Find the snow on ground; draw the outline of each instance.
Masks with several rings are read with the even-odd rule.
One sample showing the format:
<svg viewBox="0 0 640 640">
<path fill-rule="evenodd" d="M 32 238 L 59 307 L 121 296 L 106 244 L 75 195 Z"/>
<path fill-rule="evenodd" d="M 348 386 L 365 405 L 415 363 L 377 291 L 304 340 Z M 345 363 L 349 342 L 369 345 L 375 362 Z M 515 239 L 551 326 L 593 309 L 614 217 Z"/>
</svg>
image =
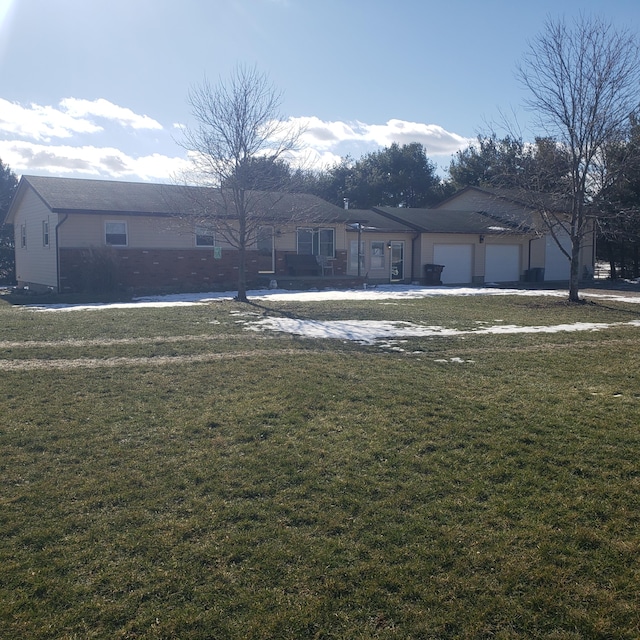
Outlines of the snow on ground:
<svg viewBox="0 0 640 640">
<path fill-rule="evenodd" d="M 343 321 L 320 321 L 270 317 L 257 320 L 246 320 L 247 329 L 257 331 L 279 331 L 312 338 L 330 338 L 354 341 L 364 344 L 380 344 L 381 340 L 399 340 L 410 337 L 435 337 L 494 334 L 553 333 L 563 331 L 596 331 L 613 326 L 640 326 L 640 320 L 626 323 L 579 323 L 548 326 L 530 326 L 498 325 L 469 330 L 458 330 L 437 326 L 426 326 L 403 322 L 347 320 Z M 249 298 L 260 302 L 377 300 L 381 301 L 423 298 L 439 296 L 504 296 L 508 295 L 529 296 L 550 296 L 565 299 L 569 293 L 565 290 L 529 290 L 492 288 L 430 287 L 393 285 L 357 290 L 331 290 L 298 292 L 285 290 L 258 290 L 248 292 Z M 129 303 L 114 303 L 74 305 L 61 304 L 28 307 L 33 310 L 45 312 L 69 312 L 77 310 L 132 309 L 156 308 L 199 305 L 220 300 L 232 300 L 236 292 L 208 293 L 179 294 L 139 298 Z M 589 292 L 581 294 L 585 297 L 636 303 L 640 303 L 640 296 L 626 295 L 619 292 Z"/>
<path fill-rule="evenodd" d="M 315 321 L 284 318 L 264 318 L 247 326 L 247 329 L 258 331 L 263 330 L 279 331 L 312 338 L 330 338 L 354 341 L 363 344 L 376 344 L 378 340 L 400 339 L 410 337 L 451 337 L 469 335 L 547 333 L 554 333 L 566 331 L 597 331 L 616 326 L 631 326 L 640 327 L 640 320 L 631 321 L 626 323 L 580 323 L 545 326 L 531 326 L 499 325 L 470 330 L 459 330 L 436 326 L 425 326 L 404 322 L 372 321 Z"/>
<path fill-rule="evenodd" d="M 374 288 L 343 290 L 292 291 L 288 290 L 255 290 L 246 292 L 251 300 L 284 302 L 291 301 L 305 302 L 322 301 L 393 300 L 412 299 L 439 296 L 501 296 L 512 295 L 533 297 L 544 296 L 564 298 L 568 296 L 568 290 L 541 290 L 511 289 L 492 287 L 477 288 L 473 287 L 428 287 L 412 285 L 379 285 Z M 39 311 L 63 311 L 86 310 L 154 308 L 197 305 L 222 300 L 232 300 L 237 292 L 210 292 L 208 293 L 186 293 L 141 297 L 127 303 L 59 304 L 32 306 L 27 307 Z M 640 304 L 640 296 L 626 295 L 619 292 L 591 292 L 581 293 L 584 297 L 627 302 Z"/>
</svg>

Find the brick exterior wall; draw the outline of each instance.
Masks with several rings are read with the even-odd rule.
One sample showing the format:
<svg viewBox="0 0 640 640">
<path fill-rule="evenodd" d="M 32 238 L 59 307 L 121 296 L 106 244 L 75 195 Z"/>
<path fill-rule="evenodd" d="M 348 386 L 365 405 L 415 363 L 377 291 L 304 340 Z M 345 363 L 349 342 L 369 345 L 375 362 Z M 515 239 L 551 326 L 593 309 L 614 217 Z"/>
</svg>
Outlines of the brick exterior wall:
<svg viewBox="0 0 640 640">
<path fill-rule="evenodd" d="M 69 249 L 60 249 L 59 257 L 60 283 L 61 292 L 72 291 L 93 291 L 126 290 L 151 292 L 158 291 L 187 291 L 232 290 L 237 289 L 238 271 L 238 252 L 233 250 L 222 250 L 217 259 L 213 249 L 151 249 L 147 250 L 120 248 Z M 276 274 L 258 273 L 258 256 L 256 251 L 247 251 L 247 282 L 250 287 L 263 283 L 268 279 L 287 275 L 285 252 L 276 252 Z M 335 276 L 346 275 L 346 252 L 338 252 L 334 266 Z"/>
</svg>

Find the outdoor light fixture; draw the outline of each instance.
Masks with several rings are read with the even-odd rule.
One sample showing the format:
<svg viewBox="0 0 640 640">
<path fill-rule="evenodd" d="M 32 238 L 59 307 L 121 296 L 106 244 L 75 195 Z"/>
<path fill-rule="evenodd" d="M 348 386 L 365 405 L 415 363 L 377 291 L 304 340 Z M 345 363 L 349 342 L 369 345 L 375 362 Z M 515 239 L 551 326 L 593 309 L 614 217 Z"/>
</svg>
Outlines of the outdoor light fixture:
<svg viewBox="0 0 640 640">
<path fill-rule="evenodd" d="M 484 243 L 484 235 L 480 235 L 479 238 L 479 243 Z"/>
</svg>

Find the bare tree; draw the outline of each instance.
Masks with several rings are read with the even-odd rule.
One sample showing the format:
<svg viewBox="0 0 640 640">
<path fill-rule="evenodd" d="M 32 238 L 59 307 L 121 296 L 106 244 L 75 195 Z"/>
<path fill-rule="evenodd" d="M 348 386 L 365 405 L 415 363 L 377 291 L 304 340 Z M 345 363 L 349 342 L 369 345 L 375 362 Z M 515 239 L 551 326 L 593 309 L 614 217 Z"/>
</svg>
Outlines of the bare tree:
<svg viewBox="0 0 640 640">
<path fill-rule="evenodd" d="M 247 276 L 246 272 L 247 250 L 256 240 L 259 228 L 268 220 L 278 206 L 276 194 L 286 189 L 284 183 L 287 173 L 282 171 L 282 159 L 287 153 L 295 150 L 302 131 L 290 125 L 280 112 L 281 96 L 269 82 L 267 77 L 255 68 L 237 67 L 228 80 L 213 86 L 207 80 L 190 91 L 188 101 L 197 126 L 185 130 L 182 146 L 189 152 L 193 163 L 193 170 L 189 175 L 189 182 L 215 188 L 215 195 L 210 189 L 190 190 L 190 194 L 202 193 L 202 201 L 193 204 L 194 215 L 199 218 L 198 223 L 208 227 L 238 252 L 238 300 L 246 301 Z"/>
<path fill-rule="evenodd" d="M 593 230 L 592 204 L 598 185 L 597 173 L 607 146 L 622 139 L 629 127 L 631 115 L 637 111 L 640 101 L 640 49 L 636 35 L 624 29 L 617 29 L 602 19 L 582 16 L 569 25 L 563 20 L 547 20 L 545 31 L 531 44 L 518 71 L 518 77 L 530 95 L 525 104 L 536 114 L 538 122 L 548 136 L 558 141 L 570 158 L 569 177 L 567 191 L 561 195 L 568 199 L 569 211 L 559 215 L 557 207 L 542 210 L 543 218 L 570 262 L 570 301 L 579 301 L 579 259 L 583 241 Z M 560 241 L 561 234 L 570 237 L 570 249 L 566 249 Z"/>
</svg>

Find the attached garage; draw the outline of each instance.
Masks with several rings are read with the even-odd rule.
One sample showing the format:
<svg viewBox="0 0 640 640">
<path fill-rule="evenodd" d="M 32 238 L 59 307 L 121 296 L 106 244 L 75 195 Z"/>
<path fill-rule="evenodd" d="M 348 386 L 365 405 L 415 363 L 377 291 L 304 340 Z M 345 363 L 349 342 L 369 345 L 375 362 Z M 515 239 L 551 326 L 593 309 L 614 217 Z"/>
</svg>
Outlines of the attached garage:
<svg viewBox="0 0 640 640">
<path fill-rule="evenodd" d="M 516 282 L 520 280 L 521 270 L 521 246 L 518 244 L 485 244 L 485 283 L 512 282 Z"/>
<path fill-rule="evenodd" d="M 444 266 L 441 278 L 443 284 L 467 284 L 472 282 L 473 248 L 473 244 L 434 244 L 434 263 Z"/>
</svg>

